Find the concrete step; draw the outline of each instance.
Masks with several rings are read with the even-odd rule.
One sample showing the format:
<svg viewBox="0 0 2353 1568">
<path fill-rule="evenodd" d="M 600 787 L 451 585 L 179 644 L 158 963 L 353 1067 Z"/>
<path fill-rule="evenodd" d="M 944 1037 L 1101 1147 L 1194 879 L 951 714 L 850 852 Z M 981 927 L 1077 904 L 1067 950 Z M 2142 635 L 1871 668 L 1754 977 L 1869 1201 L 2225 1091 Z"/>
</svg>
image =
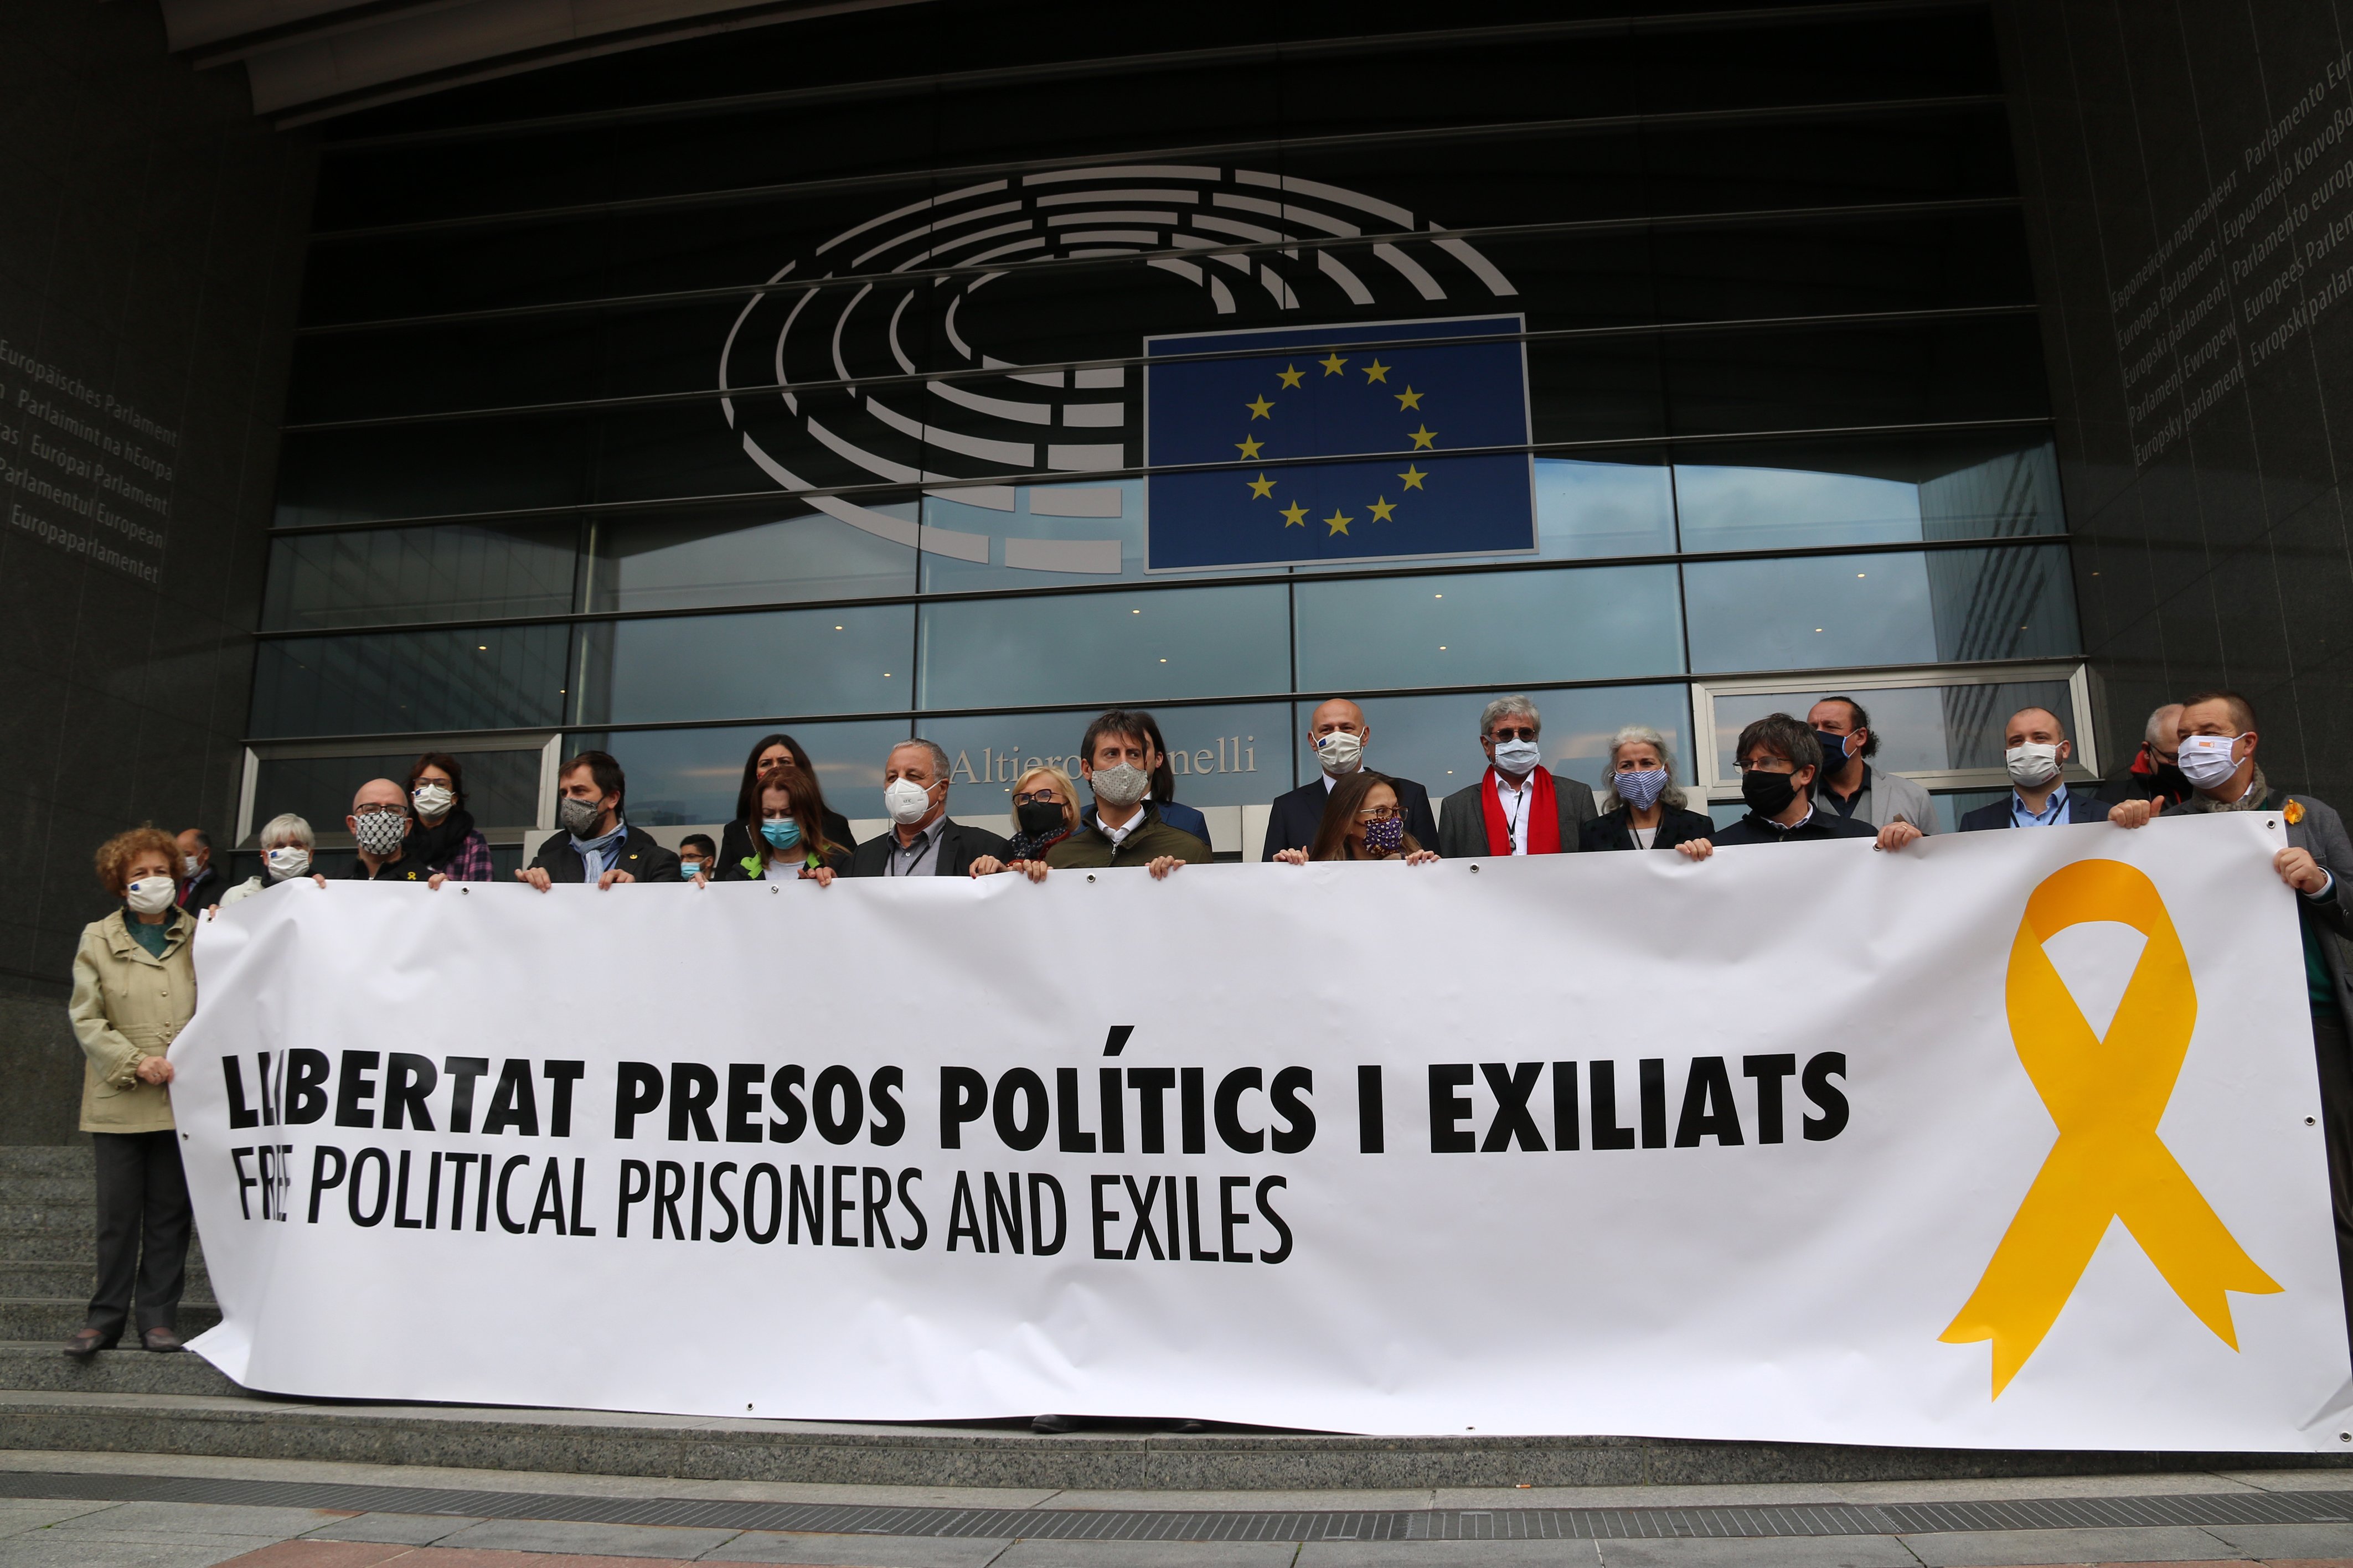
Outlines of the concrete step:
<svg viewBox="0 0 2353 1568">
<path fill-rule="evenodd" d="M 94 1287 L 93 1266 L 84 1248 L 85 1256 L 78 1259 L 33 1261 L 0 1259 L 0 1298 L 86 1298 Z M 191 1259 L 183 1300 L 210 1302 L 214 1300 L 207 1275 L 199 1259 Z"/>
<path fill-rule="evenodd" d="M 9 1203 L 36 1204 L 50 1207 L 83 1207 L 95 1215 L 95 1173 L 68 1174 L 31 1174 L 0 1172 L 0 1193 Z"/>
<path fill-rule="evenodd" d="M 85 1144 L 60 1146 L 29 1145 L 0 1145 L 0 1185 L 5 1185 L 7 1180 L 20 1175 L 90 1177 L 94 1168 L 92 1146 Z"/>
<path fill-rule="evenodd" d="M 0 1341 L 55 1341 L 60 1342 L 84 1324 L 88 1305 L 88 1295 L 64 1297 L 0 1297 Z M 177 1312 L 177 1325 L 184 1337 L 191 1337 L 220 1321 L 220 1309 L 213 1302 L 184 1300 Z"/>
<path fill-rule="evenodd" d="M 0 1259 L 27 1262 L 73 1260 L 90 1261 L 95 1258 L 93 1232 L 15 1230 L 0 1230 Z"/>
<path fill-rule="evenodd" d="M 95 1207 L 89 1203 L 65 1204 L 17 1201 L 9 1191 L 8 1184 L 0 1183 L 0 1232 L 17 1231 L 91 1236 L 95 1227 Z"/>
<path fill-rule="evenodd" d="M 96 1394 L 242 1396 L 244 1391 L 199 1356 L 185 1353 L 159 1354 L 128 1347 L 100 1352 L 84 1363 L 62 1354 L 62 1341 L 0 1342 L 0 1390 Z"/>
<path fill-rule="evenodd" d="M 11 1447 L 85 1452 L 158 1453 L 723 1480 L 1118 1490 L 1282 1490 L 1820 1482 L 2290 1468 L 2353 1469 L 2353 1455 L 2222 1455 L 1904 1449 L 1605 1437 L 1361 1436 L 1256 1431 L 1178 1435 L 1135 1421 L 1051 1438 L 1006 1426 L 902 1426 L 451 1406 L 332 1404 L 181 1395 L 18 1392 L 0 1394 L 0 1427 Z"/>
</svg>

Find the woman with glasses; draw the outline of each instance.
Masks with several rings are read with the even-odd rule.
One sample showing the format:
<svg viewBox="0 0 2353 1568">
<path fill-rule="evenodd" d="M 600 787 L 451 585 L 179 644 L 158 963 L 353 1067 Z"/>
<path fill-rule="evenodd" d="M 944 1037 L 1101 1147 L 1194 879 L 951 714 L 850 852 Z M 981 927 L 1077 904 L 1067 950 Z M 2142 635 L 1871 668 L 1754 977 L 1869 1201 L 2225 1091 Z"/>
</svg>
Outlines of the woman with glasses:
<svg viewBox="0 0 2353 1568">
<path fill-rule="evenodd" d="M 1406 830 L 1406 816 L 1394 783 L 1385 775 L 1363 770 L 1345 776 L 1334 784 L 1314 840 L 1308 850 L 1288 849 L 1277 852 L 1275 860 L 1300 866 L 1313 860 L 1400 860 L 1411 866 L 1437 862 L 1437 852 L 1424 848 Z"/>
<path fill-rule="evenodd" d="M 1609 752 L 1609 785 L 1600 799 L 1601 815 L 1586 824 L 1582 831 L 1583 850 L 1676 849 L 1690 858 L 1705 858 L 1715 829 L 1710 817 L 1686 808 L 1686 794 L 1673 783 L 1672 752 L 1664 737 L 1653 728 L 1638 724 L 1622 727 L 1614 736 Z"/>
<path fill-rule="evenodd" d="M 1064 771 L 1056 766 L 1039 766 L 1023 773 L 1013 786 L 1012 796 L 1017 829 L 1003 858 L 985 856 L 973 862 L 969 874 L 976 878 L 1012 869 L 1020 871 L 1035 882 L 1045 879 L 1047 852 L 1079 828 L 1081 818 L 1074 784 Z"/>
<path fill-rule="evenodd" d="M 716 879 L 723 881 L 813 879 L 824 887 L 848 868 L 851 852 L 831 839 L 824 830 L 821 802 L 807 774 L 782 765 L 773 766 L 759 778 L 754 798 L 759 847 L 732 860 L 723 859 Z M 711 879 L 698 876 L 694 882 L 700 886 Z"/>
<path fill-rule="evenodd" d="M 406 852 L 422 862 L 430 873 L 428 882 L 437 889 L 443 881 L 488 882 L 494 879 L 494 867 L 489 847 L 467 807 L 460 764 L 449 753 L 429 752 L 419 757 L 409 771 L 408 792 L 416 821 L 406 842 Z"/>
<path fill-rule="evenodd" d="M 757 799 L 765 775 L 774 769 L 785 769 L 796 796 L 812 805 L 827 842 L 847 852 L 857 847 L 847 819 L 827 807 L 814 767 L 806 751 L 789 734 L 775 733 L 764 737 L 753 747 L 744 765 L 733 819 L 722 831 L 714 872 L 753 858 L 763 820 Z"/>
</svg>

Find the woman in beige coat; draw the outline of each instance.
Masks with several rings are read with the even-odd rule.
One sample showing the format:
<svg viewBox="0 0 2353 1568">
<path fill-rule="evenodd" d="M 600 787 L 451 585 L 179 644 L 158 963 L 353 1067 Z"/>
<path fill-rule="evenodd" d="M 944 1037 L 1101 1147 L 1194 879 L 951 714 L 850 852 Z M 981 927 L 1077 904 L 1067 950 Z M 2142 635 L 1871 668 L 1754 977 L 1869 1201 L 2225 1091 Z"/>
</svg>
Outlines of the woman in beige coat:
<svg viewBox="0 0 2353 1568">
<path fill-rule="evenodd" d="M 70 1016 L 87 1059 L 79 1126 L 93 1135 L 97 1194 L 97 1282 L 85 1326 L 67 1342 L 66 1354 L 82 1360 L 118 1342 L 136 1295 L 140 1345 L 151 1352 L 177 1352 L 176 1309 L 183 1291 L 192 1218 L 168 1092 L 174 1071 L 164 1053 L 195 1010 L 195 978 L 190 952 L 195 921 L 175 904 L 182 861 L 175 840 L 150 826 L 117 835 L 99 849 L 95 863 L 100 881 L 125 907 L 84 929 L 75 960 Z"/>
</svg>

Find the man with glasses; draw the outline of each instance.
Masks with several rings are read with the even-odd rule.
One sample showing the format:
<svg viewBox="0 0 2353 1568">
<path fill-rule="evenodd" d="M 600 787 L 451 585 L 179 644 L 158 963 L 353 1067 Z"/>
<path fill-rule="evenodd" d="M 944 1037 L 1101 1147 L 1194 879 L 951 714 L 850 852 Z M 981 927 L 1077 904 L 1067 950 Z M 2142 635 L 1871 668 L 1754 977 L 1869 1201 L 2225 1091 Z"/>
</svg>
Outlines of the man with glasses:
<svg viewBox="0 0 2353 1568">
<path fill-rule="evenodd" d="M 380 777 L 364 784 L 355 794 L 346 823 L 359 852 L 353 864 L 343 875 L 349 879 L 423 881 L 431 874 L 422 860 L 406 856 L 405 842 L 410 825 L 406 793 L 399 784 Z"/>
<path fill-rule="evenodd" d="M 1815 840 L 1881 837 L 1864 821 L 1817 807 L 1811 795 L 1822 764 L 1822 751 L 1812 729 L 1788 714 L 1776 713 L 1749 724 L 1740 734 L 1735 752 L 1742 770 L 1742 792 L 1749 815 L 1716 832 L 1713 841 L 1716 847 Z M 1893 848 L 1920 835 L 1906 823 L 1891 824 L 1889 833 L 1904 830 L 1896 844 L 1882 846 Z"/>
<path fill-rule="evenodd" d="M 883 798 L 893 829 L 858 846 L 847 874 L 853 877 L 967 877 L 976 860 L 1007 855 L 1007 842 L 996 835 L 949 819 L 944 814 L 952 763 L 943 748 L 931 740 L 916 740 L 894 744 L 885 760 Z"/>
<path fill-rule="evenodd" d="M 1479 781 L 1447 796 L 1441 803 L 1436 846 L 1441 858 L 1462 858 L 1563 853 L 1580 849 L 1583 826 L 1599 816 L 1594 792 L 1580 781 L 1556 774 L 1540 765 L 1541 716 L 1528 697 L 1515 694 L 1489 702 L 1481 714 L 1479 741 L 1490 764 Z"/>
</svg>

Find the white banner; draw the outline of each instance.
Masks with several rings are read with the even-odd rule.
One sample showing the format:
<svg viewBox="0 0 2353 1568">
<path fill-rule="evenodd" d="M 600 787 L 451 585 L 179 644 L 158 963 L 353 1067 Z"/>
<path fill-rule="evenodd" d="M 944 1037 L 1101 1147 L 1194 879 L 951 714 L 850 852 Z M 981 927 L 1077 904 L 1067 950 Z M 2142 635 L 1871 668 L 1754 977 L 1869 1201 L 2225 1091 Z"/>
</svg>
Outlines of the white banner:
<svg viewBox="0 0 2353 1568">
<path fill-rule="evenodd" d="M 221 913 L 195 944 L 203 1007 L 172 1053 L 188 1177 L 225 1321 L 195 1347 L 242 1384 L 283 1394 L 826 1419 L 926 1420 L 1058 1412 L 1199 1418 L 1368 1433 L 1599 1434 L 1897 1445 L 2337 1451 L 2353 1412 L 2295 908 L 2271 868 L 2277 816 L 1941 837 L 1890 856 L 1859 844 L 1405 865 L 1230 866 L 1020 878 L 617 889 L 294 885 Z"/>
</svg>

